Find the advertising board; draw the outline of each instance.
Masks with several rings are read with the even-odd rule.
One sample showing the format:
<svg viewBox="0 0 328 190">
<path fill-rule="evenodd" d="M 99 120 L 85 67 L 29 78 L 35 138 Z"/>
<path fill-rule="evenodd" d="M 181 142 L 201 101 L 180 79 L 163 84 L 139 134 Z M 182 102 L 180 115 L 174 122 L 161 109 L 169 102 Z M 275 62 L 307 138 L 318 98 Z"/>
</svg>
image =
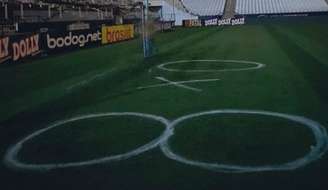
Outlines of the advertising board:
<svg viewBox="0 0 328 190">
<path fill-rule="evenodd" d="M 71 50 L 90 46 L 95 45 L 99 45 L 103 36 L 99 30 L 94 31 L 92 30 L 83 30 L 81 31 L 72 31 L 64 33 L 48 33 L 44 34 L 43 42 L 47 42 L 45 44 L 46 49 L 51 52 L 60 51 Z"/>
<path fill-rule="evenodd" d="M 8 36 L 0 37 L 0 64 L 16 62 L 23 60 L 27 58 L 37 57 L 37 55 L 47 56 L 49 54 L 64 53 L 82 48 L 89 47 L 94 47 L 108 44 L 128 40 L 134 38 L 134 24 L 126 24 L 128 25 L 108 26 L 104 26 L 100 29 L 101 28 L 96 29 L 67 31 L 59 30 L 44 30 L 40 33 Z"/>
<path fill-rule="evenodd" d="M 32 35 L 13 36 L 0 38 L 0 63 L 3 63 L 11 61 L 15 62 L 18 61 L 23 60 L 23 59 L 36 56 L 41 53 L 40 42 L 40 35 L 38 34 L 34 34 Z"/>
<path fill-rule="evenodd" d="M 183 26 L 186 27 L 198 27 L 202 26 L 201 20 L 195 19 L 191 19 L 193 20 L 183 20 Z"/>
<path fill-rule="evenodd" d="M 134 26 L 133 24 L 130 24 L 126 25 L 108 26 L 103 26 L 102 29 L 102 44 L 106 44 L 118 42 L 127 40 L 135 38 L 134 37 Z"/>
</svg>

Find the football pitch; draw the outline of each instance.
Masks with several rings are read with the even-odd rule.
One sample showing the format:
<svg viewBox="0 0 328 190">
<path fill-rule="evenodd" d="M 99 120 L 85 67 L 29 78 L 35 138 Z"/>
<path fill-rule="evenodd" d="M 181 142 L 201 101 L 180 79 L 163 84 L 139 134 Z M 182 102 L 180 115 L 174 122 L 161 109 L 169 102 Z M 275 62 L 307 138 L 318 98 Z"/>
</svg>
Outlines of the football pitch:
<svg viewBox="0 0 328 190">
<path fill-rule="evenodd" d="M 0 67 L 0 154 L 2 161 L 0 165 L 0 189 L 140 189 L 163 190 L 272 189 L 301 189 L 322 190 L 328 188 L 326 177 L 328 173 L 328 138 L 326 130 L 328 126 L 328 22 L 304 22 L 238 26 L 221 28 L 214 27 L 202 28 L 178 28 L 171 32 L 158 33 L 154 37 L 156 54 L 147 60 L 143 59 L 140 39 L 97 48 L 91 48 L 17 65 L 4 65 Z"/>
</svg>

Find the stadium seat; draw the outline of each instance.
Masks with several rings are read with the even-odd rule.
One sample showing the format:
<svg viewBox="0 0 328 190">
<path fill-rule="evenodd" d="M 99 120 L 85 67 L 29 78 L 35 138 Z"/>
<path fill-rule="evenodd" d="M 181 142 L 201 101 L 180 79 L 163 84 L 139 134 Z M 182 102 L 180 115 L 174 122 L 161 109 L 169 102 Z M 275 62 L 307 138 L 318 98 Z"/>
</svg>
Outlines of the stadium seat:
<svg viewBox="0 0 328 190">
<path fill-rule="evenodd" d="M 236 11 L 236 13 L 241 15 L 264 14 L 268 14 L 291 13 L 297 13 L 318 12 L 323 12 L 328 11 L 328 4 L 324 1 L 326 0 L 237 0 Z"/>
</svg>

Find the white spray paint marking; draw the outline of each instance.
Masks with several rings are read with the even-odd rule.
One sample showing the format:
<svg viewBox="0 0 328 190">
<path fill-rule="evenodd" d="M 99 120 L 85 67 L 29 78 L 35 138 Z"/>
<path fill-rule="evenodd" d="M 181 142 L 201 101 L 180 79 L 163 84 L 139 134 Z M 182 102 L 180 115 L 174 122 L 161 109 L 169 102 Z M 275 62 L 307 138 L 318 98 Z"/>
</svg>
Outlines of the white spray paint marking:
<svg viewBox="0 0 328 190">
<path fill-rule="evenodd" d="M 103 72 L 95 75 L 91 77 L 88 79 L 84 80 L 80 82 L 70 86 L 65 89 L 68 91 L 69 91 L 73 89 L 78 87 L 83 86 L 95 80 L 103 78 L 103 77 L 109 73 L 110 73 L 114 70 L 110 70 L 110 71 Z"/>
<path fill-rule="evenodd" d="M 264 64 L 252 61 L 234 60 L 225 60 L 217 59 L 215 60 L 186 60 L 174 61 L 161 64 L 157 66 L 157 68 L 165 71 L 174 72 L 198 73 L 214 73 L 219 72 L 238 71 L 243 71 L 260 69 L 266 66 Z M 203 70 L 189 70 L 175 69 L 167 68 L 166 66 L 175 64 L 184 63 L 189 63 L 192 62 L 207 62 L 228 63 L 241 63 L 254 65 L 255 66 L 245 68 L 225 69 L 219 69 L 215 70 L 211 69 Z M 166 82 L 166 84 L 158 84 L 146 86 L 137 87 L 138 90 L 152 88 L 161 87 L 173 85 L 177 87 L 183 88 L 194 91 L 199 92 L 203 91 L 201 89 L 195 88 L 185 85 L 184 84 L 192 83 L 205 82 L 211 82 L 221 80 L 219 79 L 208 79 L 200 80 L 178 81 L 171 81 L 162 77 L 156 77 L 156 79 Z M 149 69 L 149 73 L 153 70 Z"/>
<path fill-rule="evenodd" d="M 327 152 L 328 146 L 328 138 L 326 130 L 322 125 L 312 120 L 303 117 L 290 115 L 286 114 L 264 111 L 240 110 L 226 109 L 228 110 L 215 110 L 206 112 L 202 112 L 181 117 L 170 123 L 170 127 L 172 131 L 171 136 L 165 141 L 161 142 L 161 149 L 164 154 L 169 158 L 174 160 L 185 164 L 199 167 L 204 169 L 211 170 L 216 172 L 237 173 L 254 172 L 271 171 L 275 171 L 294 170 L 300 167 L 302 167 L 322 157 L 323 154 Z M 283 164 L 277 165 L 252 166 L 230 165 L 226 164 L 210 163 L 188 159 L 172 151 L 169 144 L 169 140 L 174 134 L 174 128 L 182 122 L 190 119 L 195 118 L 206 115 L 215 115 L 218 114 L 242 114 L 261 115 L 277 117 L 293 121 L 304 125 L 310 129 L 315 137 L 316 145 L 312 146 L 309 153 L 303 157 Z"/>
<path fill-rule="evenodd" d="M 222 72 L 239 71 L 243 71 L 260 69 L 266 66 L 264 64 L 252 61 L 234 60 L 222 60 L 218 59 L 216 60 L 186 60 L 174 61 L 161 64 L 158 66 L 157 67 L 157 68 L 165 71 L 174 72 L 196 73 L 211 73 Z M 190 63 L 193 62 L 207 62 L 226 63 L 241 63 L 254 65 L 256 66 L 244 68 L 226 69 L 216 69 L 196 70 L 187 70 L 177 69 L 167 68 L 166 66 L 182 63 Z"/>
<path fill-rule="evenodd" d="M 321 124 L 312 120 L 303 117 L 279 113 L 264 111 L 243 110 L 227 109 L 225 110 L 215 110 L 187 115 L 176 119 L 172 122 L 162 117 L 148 114 L 127 112 L 117 113 L 106 113 L 92 114 L 81 116 L 66 120 L 60 121 L 43 129 L 37 131 L 29 135 L 10 148 L 8 150 L 4 158 L 5 165 L 14 169 L 31 170 L 47 170 L 61 168 L 87 166 L 95 164 L 117 161 L 121 161 L 138 155 L 159 146 L 164 154 L 164 155 L 173 160 L 186 164 L 217 172 L 236 173 L 271 171 L 277 171 L 294 170 L 321 158 L 325 154 L 328 149 L 328 138 L 326 130 Z M 303 125 L 309 128 L 312 132 L 317 144 L 310 147 L 310 152 L 303 157 L 283 164 L 277 165 L 253 166 L 232 165 L 215 163 L 210 163 L 188 159 L 172 151 L 169 144 L 169 140 L 174 134 L 175 128 L 181 123 L 187 120 L 207 115 L 216 115 L 219 114 L 240 114 L 261 115 L 277 117 L 289 120 Z M 103 117 L 107 117 L 110 116 L 134 116 L 153 120 L 161 122 L 167 128 L 159 137 L 144 145 L 136 149 L 123 154 L 116 155 L 80 162 L 63 163 L 51 164 L 28 164 L 18 160 L 17 156 L 20 151 L 26 142 L 54 128 L 67 123 L 85 119 Z"/>
<path fill-rule="evenodd" d="M 166 79 L 163 77 L 157 77 L 155 78 L 164 82 L 166 82 L 170 85 L 176 86 L 177 87 L 186 89 L 198 92 L 199 92 L 203 91 L 200 89 L 191 87 L 177 82 L 171 81 L 167 79 Z"/>
<path fill-rule="evenodd" d="M 196 83 L 209 82 L 213 82 L 220 81 L 220 79 L 203 79 L 199 80 L 195 80 L 181 81 L 175 81 L 175 83 L 180 84 L 187 84 Z M 146 86 L 139 87 L 136 89 L 143 89 L 154 88 L 168 86 L 173 85 L 169 83 L 160 83 L 162 84 L 158 84 Z"/>
<path fill-rule="evenodd" d="M 121 161 L 140 154 L 156 147 L 164 140 L 170 135 L 170 131 L 168 127 L 169 121 L 162 117 L 157 116 L 148 114 L 138 113 L 124 112 L 122 113 L 102 113 L 85 115 L 73 118 L 66 120 L 60 121 L 45 128 L 37 131 L 29 135 L 9 149 L 6 154 L 4 159 L 4 163 L 8 166 L 15 169 L 32 170 L 47 170 L 59 168 L 75 167 L 92 165 L 106 162 Z M 56 127 L 58 127 L 64 124 L 72 122 L 86 119 L 103 117 L 107 117 L 110 116 L 134 116 L 152 120 L 157 121 L 163 124 L 166 128 L 164 132 L 158 137 L 150 142 L 131 151 L 121 154 L 104 157 L 86 161 L 79 162 L 75 162 L 50 164 L 29 164 L 18 160 L 17 156 L 23 147 L 25 143 L 42 134 Z"/>
</svg>

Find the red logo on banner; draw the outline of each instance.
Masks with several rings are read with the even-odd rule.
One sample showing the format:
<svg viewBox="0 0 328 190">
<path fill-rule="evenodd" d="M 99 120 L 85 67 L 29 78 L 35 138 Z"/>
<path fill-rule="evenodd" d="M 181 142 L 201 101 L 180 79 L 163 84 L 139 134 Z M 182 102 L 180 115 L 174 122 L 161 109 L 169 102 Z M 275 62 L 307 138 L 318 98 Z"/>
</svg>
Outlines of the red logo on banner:
<svg viewBox="0 0 328 190">
<path fill-rule="evenodd" d="M 10 58 L 9 53 L 9 37 L 5 37 L 7 38 L 3 38 L 1 39 L 0 37 L 0 63 L 1 63 L 9 59 Z"/>
<path fill-rule="evenodd" d="M 12 44 L 13 50 L 13 60 L 16 61 L 27 56 L 35 55 L 39 53 L 40 52 L 39 43 L 39 34 L 37 34 L 32 36 L 21 40 Z"/>
</svg>

